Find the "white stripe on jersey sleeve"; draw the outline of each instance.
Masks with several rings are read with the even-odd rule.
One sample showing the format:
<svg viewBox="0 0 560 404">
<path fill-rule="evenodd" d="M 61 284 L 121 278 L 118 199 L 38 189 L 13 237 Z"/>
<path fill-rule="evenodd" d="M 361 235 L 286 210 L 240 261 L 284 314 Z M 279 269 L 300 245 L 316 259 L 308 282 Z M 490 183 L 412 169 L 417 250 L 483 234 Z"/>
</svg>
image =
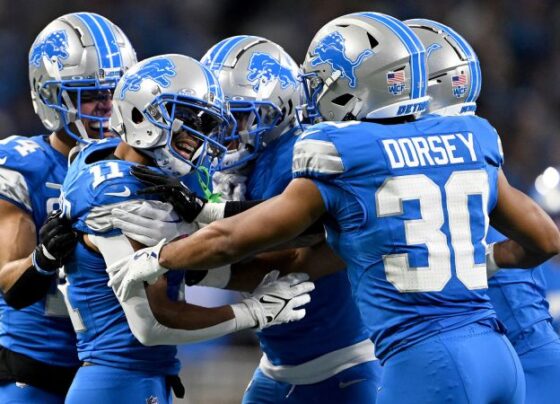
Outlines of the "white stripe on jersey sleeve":
<svg viewBox="0 0 560 404">
<path fill-rule="evenodd" d="M 329 174 L 339 174 L 344 172 L 344 168 L 342 160 L 335 146 L 331 142 L 311 139 L 306 139 L 300 141 L 295 144 L 292 165 L 292 169 L 293 173 L 302 173 L 306 172 L 310 173 Z"/>
<path fill-rule="evenodd" d="M 31 200 L 26 180 L 22 174 L 16 171 L 4 168 L 0 168 L 0 195 L 1 195 L 22 205 L 31 212 L 32 208 Z"/>
</svg>

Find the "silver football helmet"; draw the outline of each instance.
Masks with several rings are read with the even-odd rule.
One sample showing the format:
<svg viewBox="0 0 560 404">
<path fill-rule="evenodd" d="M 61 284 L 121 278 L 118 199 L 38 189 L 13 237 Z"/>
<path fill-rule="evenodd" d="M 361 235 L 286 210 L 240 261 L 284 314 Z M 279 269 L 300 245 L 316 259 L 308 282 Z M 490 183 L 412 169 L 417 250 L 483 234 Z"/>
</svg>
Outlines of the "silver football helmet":
<svg viewBox="0 0 560 404">
<path fill-rule="evenodd" d="M 78 140 L 88 140 L 88 136 L 81 118 L 89 119 L 94 126 L 98 126 L 101 138 L 108 123 L 108 118 L 81 114 L 81 102 L 85 99 L 110 96 L 122 74 L 136 62 L 136 54 L 128 39 L 119 27 L 100 15 L 87 12 L 79 12 L 65 15 L 56 19 L 45 27 L 36 38 L 29 52 L 29 78 L 34 109 L 47 130 L 56 131 L 64 128 L 68 134 Z M 69 125 L 73 123 L 79 133 L 75 133 Z"/>
<path fill-rule="evenodd" d="M 383 13 L 363 12 L 342 16 L 326 24 L 314 37 L 308 50 L 303 66 L 303 77 L 306 82 L 305 88 L 307 103 L 304 108 L 305 114 L 313 121 L 324 119 L 338 121 L 357 119 L 380 119 L 411 115 L 421 112 L 427 108 L 429 98 L 426 93 L 427 85 L 427 72 L 424 45 L 404 23 Z"/>
<path fill-rule="evenodd" d="M 133 66 L 118 82 L 113 99 L 113 112 L 111 116 L 111 129 L 120 135 L 123 141 L 152 157 L 160 168 L 169 175 L 179 177 L 188 174 L 192 169 L 211 164 L 216 164 L 226 151 L 223 142 L 228 133 L 234 129 L 234 120 L 225 101 L 219 82 L 212 73 L 195 59 L 183 55 L 171 54 L 149 58 Z"/>
<path fill-rule="evenodd" d="M 446 25 L 428 19 L 412 19 L 405 22 L 421 40 L 426 48 L 429 75 L 428 94 L 431 98 L 428 112 L 442 115 L 473 114 L 476 109 L 476 101 L 481 91 L 481 74 L 480 65 L 477 55 L 467 41 L 455 31 Z"/>
<path fill-rule="evenodd" d="M 242 35 L 224 39 L 212 47 L 200 61 L 218 77 L 233 114 L 238 121 L 238 130 L 231 140 L 237 141 L 237 147 L 228 151 L 222 169 L 237 167 L 256 157 L 257 153 L 270 142 L 286 132 L 296 124 L 295 113 L 302 100 L 302 86 L 298 78 L 299 72 L 297 64 L 280 46 L 264 38 Z"/>
</svg>

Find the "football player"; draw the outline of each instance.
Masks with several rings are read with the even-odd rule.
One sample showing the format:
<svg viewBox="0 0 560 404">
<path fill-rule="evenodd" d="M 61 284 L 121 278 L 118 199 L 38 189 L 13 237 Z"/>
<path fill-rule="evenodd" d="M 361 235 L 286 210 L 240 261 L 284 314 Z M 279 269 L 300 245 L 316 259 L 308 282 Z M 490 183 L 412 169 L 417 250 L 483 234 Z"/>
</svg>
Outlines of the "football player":
<svg viewBox="0 0 560 404">
<path fill-rule="evenodd" d="M 198 185 L 198 172 L 226 149 L 219 142 L 233 122 L 218 82 L 211 72 L 194 59 L 179 55 L 164 55 L 147 59 L 137 64 L 125 74 L 116 87 L 111 127 L 123 139 L 109 139 L 89 145 L 81 151 L 72 164 L 63 185 L 63 211 L 81 237 L 65 266 L 69 283 L 68 302 L 76 319 L 75 326 L 78 333 L 78 356 L 85 364 L 78 370 L 66 399 L 66 403 L 141 402 L 171 403 L 171 385 L 177 396 L 183 396 L 182 387 L 178 378 L 179 364 L 174 345 L 217 337 L 242 329 L 254 327 L 262 328 L 302 318 L 306 311 L 293 309 L 308 302 L 313 285 L 304 274 L 291 274 L 274 282 L 276 273 L 266 277 L 253 295 L 239 303 L 210 309 L 191 305 L 182 301 L 182 274 L 166 277 L 146 295 L 143 284 L 134 291 L 135 297 L 121 305 L 108 283 L 107 266 L 142 245 L 130 241 L 113 227 L 111 212 L 127 201 L 136 200 L 139 210 L 144 202 L 137 194 L 143 184 L 130 174 L 130 168 L 136 164 L 149 165 L 171 176 L 183 177 L 190 186 L 202 193 Z M 172 217 L 166 229 L 160 229 L 162 236 L 171 239 L 192 232 Z M 176 318 L 174 330 L 160 324 Z M 153 313 L 149 304 L 158 301 L 163 301 Z M 146 258 L 142 253 L 136 256 L 139 261 Z M 167 304 L 168 297 L 175 302 Z"/>
<path fill-rule="evenodd" d="M 307 403 L 312 401 L 333 402 L 372 403 L 375 397 L 380 376 L 380 366 L 375 359 L 373 347 L 352 297 L 347 277 L 342 267 L 335 267 L 336 272 L 332 274 L 332 264 L 339 264 L 339 259 L 328 262 L 321 257 L 316 259 L 326 246 L 314 247 L 269 257 L 281 262 L 283 256 L 295 254 L 298 260 L 305 258 L 312 278 L 318 278 L 303 320 L 290 324 L 265 329 L 258 334 L 263 356 L 243 399 L 243 403 Z M 301 104 L 302 92 L 296 63 L 280 46 L 266 39 L 253 36 L 235 36 L 219 42 L 207 52 L 201 61 L 217 76 L 237 122 L 237 134 L 232 138 L 220 172 L 214 174 L 214 192 L 220 190 L 222 197 L 258 200 L 274 197 L 282 192 L 292 178 L 291 165 L 293 147 L 302 130 L 296 123 L 296 108 Z M 230 288 L 234 287 L 252 290 L 255 280 L 262 276 L 257 268 L 267 269 L 267 265 L 248 265 L 253 276 L 250 282 L 246 269 L 241 269 L 214 277 L 211 284 L 207 278 L 199 279 L 197 284 Z M 123 211 L 116 223 L 126 234 L 139 233 L 143 226 L 145 234 L 158 225 L 147 222 L 149 217 L 139 218 L 137 213 Z M 162 191 L 167 181 L 165 177 L 146 176 L 137 168 L 134 173 Z M 194 219 L 206 223 L 213 219 L 205 214 L 208 206 Z M 189 210 L 183 205 L 178 207 L 179 211 Z M 296 265 L 289 269 L 302 270 Z M 279 269 L 278 264 L 267 264 Z"/>
<path fill-rule="evenodd" d="M 499 271 L 490 278 L 488 294 L 500 320 L 505 324 L 507 330 L 506 334 L 519 356 L 525 374 L 527 403 L 554 403 L 560 394 L 560 387 L 556 381 L 560 376 L 560 340 L 553 328 L 545 294 L 546 284 L 542 268 L 538 267 L 531 270 L 517 270 Z M 481 74 L 479 61 L 474 51 L 467 41 L 454 30 L 438 22 L 422 19 L 404 21 L 416 33 L 428 50 L 428 67 L 430 80 L 427 93 L 431 96 L 429 112 L 440 115 L 474 114 L 481 86 Z M 506 238 L 491 226 L 487 238 L 487 242 L 498 242 Z"/>
<path fill-rule="evenodd" d="M 143 250 L 148 259 L 137 262 L 129 256 L 108 269 L 121 283 L 120 294 L 126 298 L 129 289 L 142 280 L 153 280 L 172 269 L 204 270 L 238 260 L 295 236 L 327 212 L 326 226 L 329 243 L 347 264 L 353 294 L 375 344 L 376 354 L 384 365 L 383 378 L 377 397 L 377 403 L 456 402 L 522 402 L 524 398 L 524 377 L 516 354 L 503 333 L 487 295 L 486 262 L 493 267 L 533 267 L 560 251 L 560 234 L 552 221 L 532 200 L 510 186 L 500 169 L 502 160 L 497 133 L 486 121 L 475 116 L 437 117 L 415 120 L 414 115 L 423 111 L 428 104 L 425 47 L 407 25 L 384 14 L 366 12 L 339 17 L 324 26 L 314 37 L 303 65 L 308 79 L 310 100 L 307 110 L 330 121 L 309 127 L 294 145 L 293 179 L 281 195 L 236 216 L 213 223 L 188 238 Z M 496 243 L 486 251 L 485 237 L 488 220 L 505 234 L 515 238 Z"/>
<path fill-rule="evenodd" d="M 77 141 L 103 137 L 107 130 L 111 107 L 112 92 L 122 73 L 136 61 L 135 52 L 123 32 L 109 20 L 96 14 L 83 12 L 65 15 L 56 19 L 44 28 L 34 42 L 29 53 L 29 78 L 34 109 L 50 134 L 30 137 L 12 136 L 0 141 L 0 242 L 3 246 L 0 252 L 1 323 L 0 340 L 0 402 L 21 402 L 62 403 L 79 364 L 76 352 L 76 340 L 61 294 L 57 288 L 59 268 L 62 260 L 74 244 L 74 237 L 50 238 L 50 234 L 64 228 L 64 223 L 54 218 L 39 231 L 50 212 L 57 208 L 60 188 L 67 170 L 67 156 Z M 49 237 L 50 242 L 42 242 L 42 237 Z"/>
</svg>

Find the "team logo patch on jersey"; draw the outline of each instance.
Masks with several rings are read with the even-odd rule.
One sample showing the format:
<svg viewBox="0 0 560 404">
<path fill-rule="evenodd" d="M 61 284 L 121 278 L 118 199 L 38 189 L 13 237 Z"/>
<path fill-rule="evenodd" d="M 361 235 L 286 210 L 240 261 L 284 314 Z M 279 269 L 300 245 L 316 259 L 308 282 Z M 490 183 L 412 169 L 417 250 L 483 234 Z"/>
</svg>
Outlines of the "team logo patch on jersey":
<svg viewBox="0 0 560 404">
<path fill-rule="evenodd" d="M 146 404 L 159 404 L 159 402 L 158 398 L 154 396 L 151 396 L 146 399 Z"/>
<path fill-rule="evenodd" d="M 405 86 L 406 79 L 404 69 L 399 71 L 391 71 L 387 73 L 387 78 L 388 90 L 390 94 L 395 95 L 399 95 L 403 93 Z"/>
<path fill-rule="evenodd" d="M 345 40 L 339 32 L 332 32 L 323 38 L 313 50 L 311 63 L 312 67 L 321 64 L 326 63 L 330 64 L 333 70 L 341 72 L 343 78 L 348 79 L 350 88 L 355 88 L 357 84 L 357 79 L 354 71 L 359 67 L 366 58 L 374 54 L 373 50 L 367 49 L 361 52 L 354 61 L 348 58 L 345 53 Z"/>
<path fill-rule="evenodd" d="M 441 45 L 437 43 L 433 43 L 426 48 L 426 57 L 427 59 L 430 57 L 431 53 L 440 49 L 442 49 L 442 47 Z"/>
<path fill-rule="evenodd" d="M 461 98 L 465 96 L 467 91 L 467 78 L 465 74 L 461 74 L 453 76 L 452 77 L 452 91 L 454 96 L 458 98 Z"/>
<path fill-rule="evenodd" d="M 171 60 L 164 58 L 153 60 L 140 68 L 137 72 L 130 74 L 124 75 L 124 83 L 120 93 L 120 99 L 123 99 L 127 91 L 138 91 L 143 81 L 149 79 L 155 82 L 162 87 L 168 87 L 171 83 L 169 79 L 171 77 L 176 76 L 175 66 Z"/>
<path fill-rule="evenodd" d="M 60 30 L 51 33 L 33 47 L 28 62 L 38 67 L 43 56 L 44 55 L 48 57 L 49 59 L 56 58 L 58 65 L 58 69 L 61 70 L 63 66 L 61 60 L 65 60 L 70 56 L 67 50 L 68 46 L 68 39 L 65 30 Z"/>
<path fill-rule="evenodd" d="M 297 83 L 292 71 L 288 68 L 281 65 L 279 61 L 270 55 L 262 52 L 255 52 L 251 57 L 248 68 L 249 72 L 247 78 L 253 85 L 253 90 L 258 91 L 260 84 L 265 84 L 275 79 L 280 81 L 281 88 L 285 88 L 290 85 L 297 86 Z"/>
</svg>

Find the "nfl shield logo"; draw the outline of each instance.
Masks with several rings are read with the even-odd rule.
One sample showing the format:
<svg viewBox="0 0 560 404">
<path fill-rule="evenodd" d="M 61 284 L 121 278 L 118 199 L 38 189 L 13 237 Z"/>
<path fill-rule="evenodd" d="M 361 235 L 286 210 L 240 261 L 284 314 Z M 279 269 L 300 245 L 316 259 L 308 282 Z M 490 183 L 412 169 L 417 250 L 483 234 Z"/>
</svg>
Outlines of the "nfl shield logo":
<svg viewBox="0 0 560 404">
<path fill-rule="evenodd" d="M 461 74 L 453 76 L 452 77 L 452 91 L 454 96 L 458 98 L 460 98 L 464 97 L 467 91 L 467 78 L 465 74 Z"/>
<path fill-rule="evenodd" d="M 159 402 L 158 398 L 154 396 L 150 396 L 150 397 L 146 399 L 146 404 L 159 404 Z"/>
<path fill-rule="evenodd" d="M 394 95 L 398 95 L 402 94 L 405 88 L 405 83 L 406 79 L 404 69 L 399 71 L 391 71 L 387 73 L 387 78 L 388 90 L 390 94 Z"/>
</svg>

